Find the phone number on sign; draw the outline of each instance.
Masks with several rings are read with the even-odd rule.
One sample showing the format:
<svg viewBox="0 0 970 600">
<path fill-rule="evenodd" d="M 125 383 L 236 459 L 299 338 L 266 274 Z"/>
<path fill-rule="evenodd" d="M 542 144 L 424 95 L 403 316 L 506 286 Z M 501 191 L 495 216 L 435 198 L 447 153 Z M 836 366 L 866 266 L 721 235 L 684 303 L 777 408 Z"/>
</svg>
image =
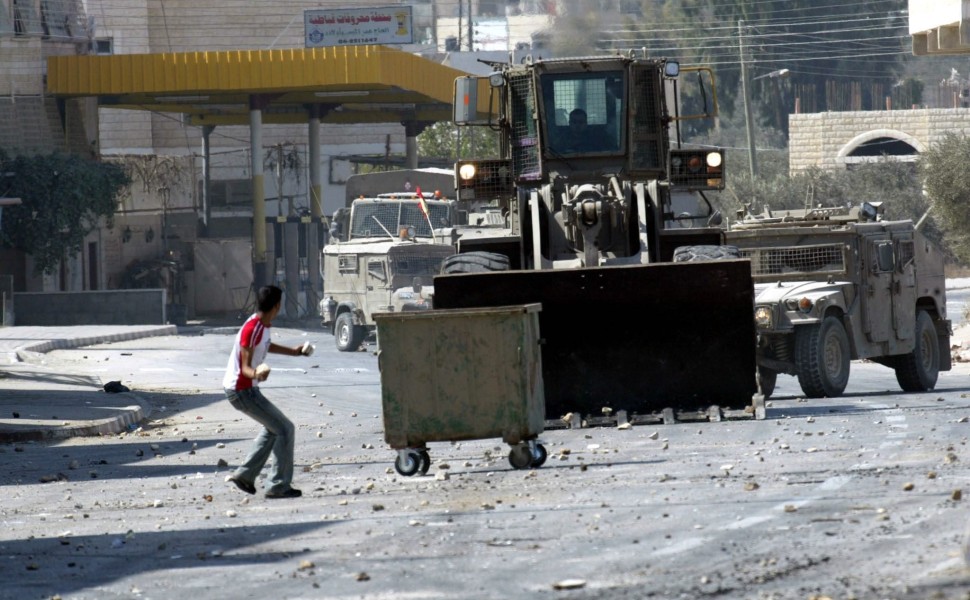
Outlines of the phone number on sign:
<svg viewBox="0 0 970 600">
<path fill-rule="evenodd" d="M 361 44 L 372 43 L 377 42 L 378 38 L 376 36 L 371 38 L 361 38 L 339 39 L 337 41 L 338 44 Z"/>
</svg>

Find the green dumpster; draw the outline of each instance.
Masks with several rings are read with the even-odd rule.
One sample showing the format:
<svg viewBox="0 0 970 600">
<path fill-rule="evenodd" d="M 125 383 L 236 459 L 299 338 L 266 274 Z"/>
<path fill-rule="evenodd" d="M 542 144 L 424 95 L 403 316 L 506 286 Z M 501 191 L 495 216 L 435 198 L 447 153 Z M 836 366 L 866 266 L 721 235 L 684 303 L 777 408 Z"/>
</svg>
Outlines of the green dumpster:
<svg viewBox="0 0 970 600">
<path fill-rule="evenodd" d="M 541 309 L 540 303 L 503 307 L 424 311 L 374 314 L 378 339 L 384 429 L 386 442 L 399 453 L 394 466 L 401 475 L 426 474 L 431 464 L 426 443 L 501 437 L 510 446 L 509 461 L 516 468 L 538 467 L 546 460 L 546 450 L 536 439 L 544 427 L 544 403 L 538 314 Z"/>
</svg>

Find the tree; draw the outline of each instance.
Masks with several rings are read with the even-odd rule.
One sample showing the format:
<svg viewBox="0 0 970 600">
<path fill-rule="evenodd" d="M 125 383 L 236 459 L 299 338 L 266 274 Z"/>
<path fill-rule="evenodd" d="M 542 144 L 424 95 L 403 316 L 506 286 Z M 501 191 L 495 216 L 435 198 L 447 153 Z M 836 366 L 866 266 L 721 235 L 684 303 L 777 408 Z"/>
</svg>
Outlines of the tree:
<svg viewBox="0 0 970 600">
<path fill-rule="evenodd" d="M 62 260 L 81 251 L 85 236 L 98 226 L 102 218 L 110 221 L 115 211 L 117 195 L 130 183 L 130 178 L 121 166 L 93 161 L 74 155 L 56 153 L 48 155 L 18 156 L 11 158 L 0 149 L 0 173 L 9 174 L 4 179 L 3 195 L 22 198 L 22 204 L 5 208 L 0 235 L 0 242 L 21 250 L 32 257 L 35 262 L 35 272 L 53 273 Z"/>
<path fill-rule="evenodd" d="M 970 221 L 970 172 L 966 167 L 970 159 L 970 138 L 950 132 L 920 156 L 918 162 L 918 172 L 926 194 L 932 204 L 934 217 L 940 222 L 950 249 L 963 264 L 970 263 Z"/>
<path fill-rule="evenodd" d="M 923 192 L 920 175 L 913 163 L 894 160 L 885 156 L 881 161 L 859 164 L 845 170 L 826 170 L 814 167 L 789 176 L 787 162 L 788 152 L 766 153 L 758 176 L 753 179 L 745 168 L 728 169 L 725 191 L 709 195 L 721 212 L 734 220 L 736 212 L 744 208 L 754 214 L 762 214 L 766 210 L 802 209 L 808 206 L 857 206 L 866 201 L 883 203 L 884 217 L 889 220 L 910 220 L 917 222 L 928 212 L 931 203 Z M 923 233 L 949 256 L 953 256 L 952 240 L 957 239 L 952 235 L 943 235 L 951 229 L 940 219 L 929 219 L 924 224 Z M 741 151 L 729 151 L 727 164 L 745 163 L 746 157 Z M 964 160 L 970 159 L 970 142 L 968 142 Z M 970 184 L 970 176 L 965 183 Z M 970 213 L 966 218 L 970 222 Z"/>
<path fill-rule="evenodd" d="M 465 126 L 459 127 L 449 122 L 436 122 L 424 130 L 417 138 L 419 155 L 424 157 L 453 159 L 464 158 L 491 158 L 499 156 L 498 133 L 485 126 Z"/>
</svg>

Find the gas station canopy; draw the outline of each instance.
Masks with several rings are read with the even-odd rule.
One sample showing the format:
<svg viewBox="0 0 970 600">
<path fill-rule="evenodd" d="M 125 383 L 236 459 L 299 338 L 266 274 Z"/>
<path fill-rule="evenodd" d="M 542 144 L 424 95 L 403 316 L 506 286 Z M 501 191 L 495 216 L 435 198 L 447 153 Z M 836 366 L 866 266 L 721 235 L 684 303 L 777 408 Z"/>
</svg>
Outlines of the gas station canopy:
<svg viewBox="0 0 970 600">
<path fill-rule="evenodd" d="M 383 46 L 374 45 L 270 50 L 245 50 L 148 54 L 57 56 L 48 58 L 47 92 L 62 98 L 97 96 L 100 107 L 182 113 L 191 125 L 249 125 L 251 109 L 261 109 L 264 124 L 306 124 L 309 109 L 317 110 L 321 123 L 431 122 L 451 120 L 455 79 L 466 74 L 418 56 Z"/>
</svg>

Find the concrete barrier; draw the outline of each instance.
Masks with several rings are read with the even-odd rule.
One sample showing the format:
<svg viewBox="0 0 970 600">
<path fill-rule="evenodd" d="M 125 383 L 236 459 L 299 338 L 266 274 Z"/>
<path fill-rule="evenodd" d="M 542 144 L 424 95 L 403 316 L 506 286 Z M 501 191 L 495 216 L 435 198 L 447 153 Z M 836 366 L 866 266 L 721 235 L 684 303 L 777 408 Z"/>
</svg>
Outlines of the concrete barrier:
<svg viewBox="0 0 970 600">
<path fill-rule="evenodd" d="M 23 326 L 88 325 L 122 325 L 165 324 L 167 320 L 166 307 L 167 301 L 165 289 L 134 289 L 73 292 L 17 292 L 13 293 L 15 325 Z"/>
</svg>

